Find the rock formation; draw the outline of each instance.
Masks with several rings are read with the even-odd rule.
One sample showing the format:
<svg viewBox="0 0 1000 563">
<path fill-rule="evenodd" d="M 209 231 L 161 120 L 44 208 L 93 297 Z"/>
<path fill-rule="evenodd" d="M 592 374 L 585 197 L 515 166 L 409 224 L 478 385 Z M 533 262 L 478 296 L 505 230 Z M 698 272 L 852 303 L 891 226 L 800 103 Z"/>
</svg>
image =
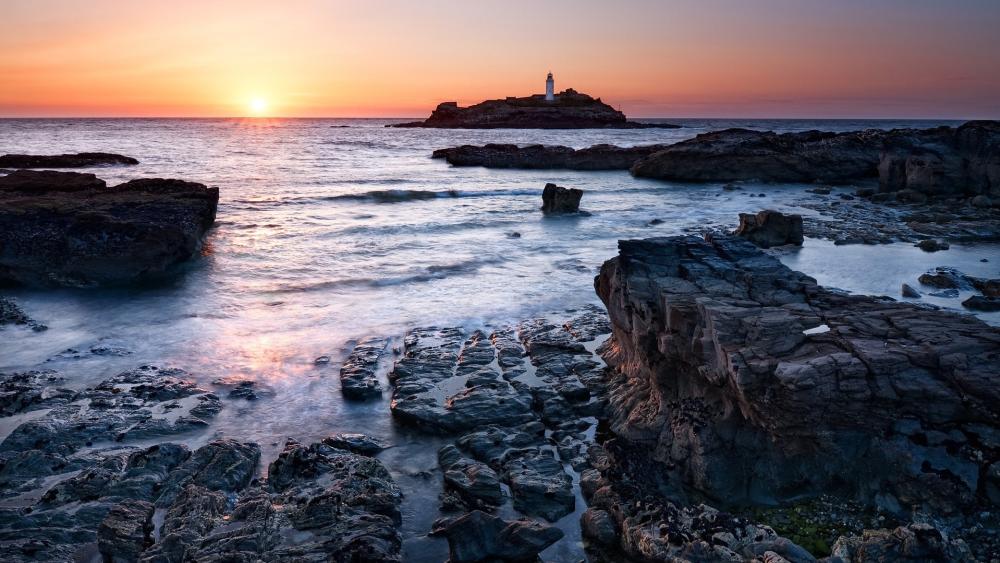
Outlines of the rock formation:
<svg viewBox="0 0 1000 563">
<path fill-rule="evenodd" d="M 542 210 L 544 214 L 551 215 L 573 213 L 579 212 L 579 204 L 583 194 L 582 190 L 574 188 L 564 188 L 548 182 L 544 187 L 542 197 L 543 201 Z"/>
<path fill-rule="evenodd" d="M 541 95 L 489 100 L 464 108 L 458 106 L 457 102 L 442 102 L 425 121 L 388 125 L 394 127 L 454 128 L 477 129 L 512 128 L 519 129 L 575 129 L 598 128 L 645 128 L 656 127 L 676 128 L 676 125 L 639 123 L 628 121 L 623 113 L 604 103 L 599 99 L 568 89 L 556 95 L 556 100 L 548 101 Z"/>
<path fill-rule="evenodd" d="M 1000 121 L 970 121 L 957 128 L 943 127 L 921 130 L 908 129 L 887 131 L 875 130 L 841 133 L 812 131 L 780 134 L 742 129 L 732 129 L 702 134 L 692 139 L 677 143 L 636 162 L 630 171 L 637 176 L 682 181 L 723 181 L 756 180 L 768 182 L 809 182 L 846 183 L 868 178 L 879 178 L 881 192 L 897 193 L 900 199 L 917 199 L 944 195 L 977 198 L 978 205 L 990 205 L 1000 194 Z"/>
<path fill-rule="evenodd" d="M 140 163 L 134 158 L 112 153 L 88 152 L 84 153 L 53 155 L 36 155 L 14 154 L 0 155 L 0 167 L 5 168 L 76 168 L 115 165 L 135 165 Z"/>
<path fill-rule="evenodd" d="M 512 144 L 487 144 L 482 146 L 466 145 L 434 151 L 432 158 L 442 158 L 454 166 L 480 166 L 489 168 L 539 169 L 602 170 L 628 170 L 638 160 L 664 149 L 670 145 L 649 145 L 630 147 L 620 147 L 613 145 L 601 144 L 582 149 L 575 149 L 565 146 L 554 146 L 536 145 L 520 146 Z"/>
<path fill-rule="evenodd" d="M 733 234 L 749 240 L 759 247 L 768 248 L 774 246 L 789 245 L 789 244 L 802 246 L 803 238 L 802 216 L 795 214 L 786 215 L 773 210 L 764 210 L 754 214 L 739 213 L 739 225 Z"/>
<path fill-rule="evenodd" d="M 1000 331 L 976 319 L 881 298 L 846 295 L 819 287 L 813 279 L 791 270 L 745 241 L 721 235 L 620 241 L 620 256 L 606 262 L 594 283 L 611 316 L 614 338 L 605 358 L 619 368 L 610 386 L 611 429 L 661 476 L 676 478 L 703 494 L 730 503 L 770 504 L 824 492 L 858 498 L 904 517 L 912 508 L 951 518 L 997 502 L 985 492 L 996 488 L 996 477 L 990 470 L 1000 459 L 1000 418 L 995 407 L 1000 396 Z"/>
<path fill-rule="evenodd" d="M 172 266 L 199 254 L 205 233 L 214 223 L 218 200 L 218 189 L 179 180 L 141 179 L 110 187 L 92 174 L 65 172 L 20 170 L 0 178 L 0 282 L 40 285 L 86 286 L 129 283 L 162 275 Z"/>
</svg>

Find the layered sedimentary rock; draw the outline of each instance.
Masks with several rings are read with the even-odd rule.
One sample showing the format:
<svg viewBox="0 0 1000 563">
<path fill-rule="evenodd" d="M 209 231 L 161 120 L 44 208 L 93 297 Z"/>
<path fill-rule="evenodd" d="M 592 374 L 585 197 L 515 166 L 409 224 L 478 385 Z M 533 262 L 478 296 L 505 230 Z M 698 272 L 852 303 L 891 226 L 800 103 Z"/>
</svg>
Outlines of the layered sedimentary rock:
<svg viewBox="0 0 1000 563">
<path fill-rule="evenodd" d="M 628 121 L 623 113 L 596 98 L 568 89 L 556 95 L 554 100 L 548 102 L 543 95 L 489 100 L 464 108 L 458 106 L 457 102 L 445 102 L 438 105 L 429 118 L 423 121 L 389 125 L 395 127 L 453 128 L 482 129 L 505 128 L 536 129 L 628 128 L 676 127 L 676 125 L 648 124 Z"/>
<path fill-rule="evenodd" d="M 77 168 L 113 165 L 135 165 L 140 163 L 134 158 L 113 153 L 91 152 L 82 153 L 53 155 L 38 155 L 12 154 L 0 155 L 0 168 Z"/>
<path fill-rule="evenodd" d="M 173 265 L 199 255 L 205 233 L 214 223 L 219 195 L 218 189 L 191 182 L 162 179 L 141 179 L 110 187 L 92 174 L 65 172 L 20 170 L 0 178 L 0 282 L 40 285 L 86 286 L 129 283 L 162 275 Z"/>
<path fill-rule="evenodd" d="M 609 395 L 612 430 L 641 457 L 648 456 L 654 475 L 676 478 L 709 497 L 729 503 L 774 503 L 822 492 L 856 497 L 903 516 L 912 508 L 951 517 L 1000 500 L 987 494 L 997 488 L 994 466 L 1000 459 L 1000 415 L 995 408 L 1000 395 L 1000 331 L 974 318 L 877 298 L 829 291 L 743 240 L 722 236 L 620 241 L 620 256 L 606 262 L 594 283 L 610 314 L 615 339 L 604 358 L 618 367 Z"/>
<path fill-rule="evenodd" d="M 1000 121 L 971 121 L 957 128 L 943 127 L 922 130 L 908 129 L 886 131 L 874 130 L 840 133 L 814 131 L 780 134 L 742 129 L 732 129 L 702 134 L 690 140 L 679 142 L 636 162 L 630 171 L 637 176 L 683 181 L 723 181 L 756 180 L 770 182 L 812 182 L 845 183 L 870 178 L 878 178 L 882 192 L 898 192 L 903 200 L 944 195 L 980 198 L 978 204 L 989 207 L 1000 189 Z"/>
<path fill-rule="evenodd" d="M 575 149 L 565 146 L 528 145 L 520 146 L 512 144 L 488 144 L 481 146 L 470 145 L 434 150 L 432 158 L 442 158 L 454 166 L 480 166 L 489 168 L 537 169 L 604 170 L 628 170 L 637 161 L 669 146 L 660 144 L 629 147 L 601 144 L 581 149 Z"/>
</svg>

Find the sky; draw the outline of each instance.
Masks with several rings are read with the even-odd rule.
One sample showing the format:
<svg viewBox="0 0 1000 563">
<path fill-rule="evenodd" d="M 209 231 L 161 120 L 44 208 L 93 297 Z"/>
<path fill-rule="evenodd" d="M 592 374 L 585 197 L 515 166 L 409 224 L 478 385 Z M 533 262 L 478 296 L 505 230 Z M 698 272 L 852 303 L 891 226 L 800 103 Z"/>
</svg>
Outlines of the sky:
<svg viewBox="0 0 1000 563">
<path fill-rule="evenodd" d="M 272 0 L 121 0 L 0 0 L 0 117 L 61 116 L 170 116 L 423 117 L 443 100 L 467 105 L 484 99 L 541 93 L 546 72 L 554 72 L 557 91 L 569 87 L 601 98 L 633 117 L 929 118 L 934 119 L 1000 118 L 1000 0 L 498 0 Z"/>
</svg>

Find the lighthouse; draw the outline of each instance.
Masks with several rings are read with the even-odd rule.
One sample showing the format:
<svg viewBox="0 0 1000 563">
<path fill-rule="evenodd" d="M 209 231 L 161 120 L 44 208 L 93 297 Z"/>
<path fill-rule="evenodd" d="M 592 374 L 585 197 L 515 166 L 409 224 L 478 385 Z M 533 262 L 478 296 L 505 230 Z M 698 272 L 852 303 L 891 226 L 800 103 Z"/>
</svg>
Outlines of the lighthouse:
<svg viewBox="0 0 1000 563">
<path fill-rule="evenodd" d="M 554 101 L 554 81 L 553 76 L 550 71 L 547 76 L 546 82 L 545 99 L 548 101 Z"/>
</svg>

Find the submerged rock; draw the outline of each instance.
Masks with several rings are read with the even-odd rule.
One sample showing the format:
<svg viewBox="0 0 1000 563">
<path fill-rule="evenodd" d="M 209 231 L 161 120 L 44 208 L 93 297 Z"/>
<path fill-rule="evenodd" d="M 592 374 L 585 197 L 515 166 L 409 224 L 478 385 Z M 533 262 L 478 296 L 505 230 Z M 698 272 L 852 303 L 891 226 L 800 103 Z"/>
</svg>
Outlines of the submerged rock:
<svg viewBox="0 0 1000 563">
<path fill-rule="evenodd" d="M 97 152 L 87 152 L 83 153 L 54 155 L 41 155 L 7 154 L 0 156 L 0 167 L 11 168 L 76 168 L 115 165 L 135 165 L 140 163 L 134 158 L 117 154 Z"/>
<path fill-rule="evenodd" d="M 323 443 L 332 447 L 349 451 L 366 456 L 372 456 L 386 449 L 388 446 L 380 440 L 364 434 L 358 433 L 338 433 L 324 439 Z"/>
<path fill-rule="evenodd" d="M 12 300 L 4 297 L 0 297 L 0 327 L 7 325 L 25 325 L 34 331 L 39 332 L 47 330 L 47 326 L 32 319 Z"/>
<path fill-rule="evenodd" d="M 531 169 L 608 170 L 627 170 L 638 160 L 667 147 L 669 145 L 650 145 L 630 147 L 621 147 L 605 144 L 601 144 L 581 149 L 575 149 L 565 146 L 530 145 L 522 146 L 511 144 L 487 144 L 482 146 L 464 145 L 457 147 L 435 150 L 431 158 L 442 158 L 454 166 L 480 166 L 488 168 Z"/>
<path fill-rule="evenodd" d="M 563 537 L 564 533 L 557 528 L 531 520 L 521 520 L 507 521 L 477 510 L 442 524 L 435 532 L 446 537 L 449 544 L 449 561 L 453 563 L 467 563 L 499 561 L 504 562 L 522 562 L 535 561 L 539 553 Z"/>
<path fill-rule="evenodd" d="M 579 204 L 583 194 L 582 190 L 574 188 L 566 188 L 558 186 L 552 183 L 547 183 L 544 188 L 542 196 L 543 202 L 542 208 L 543 213 L 552 215 L 579 212 Z"/>
<path fill-rule="evenodd" d="M 604 357 L 619 368 L 611 384 L 611 430 L 622 439 L 637 446 L 661 475 L 673 475 L 710 497 L 734 502 L 771 503 L 832 490 L 873 503 L 872 490 L 904 507 L 919 505 L 936 514 L 957 514 L 983 501 L 980 479 L 994 455 L 985 456 L 964 437 L 1000 431 L 995 405 L 1000 398 L 1000 331 L 975 318 L 874 297 L 849 295 L 827 290 L 742 240 L 712 235 L 706 239 L 678 237 L 619 242 L 620 256 L 605 263 L 594 285 L 610 313 L 615 339 Z M 935 444 L 926 437 L 938 431 L 949 437 Z"/>
<path fill-rule="evenodd" d="M 20 170 L 0 178 L 0 245 L 4 250 L 0 260 L 0 282 L 47 286 L 55 285 L 84 286 L 130 283 L 163 275 L 173 266 L 198 255 L 206 232 L 214 224 L 219 189 L 181 180 L 141 179 L 110 187 L 91 174 Z"/>
<path fill-rule="evenodd" d="M 765 248 L 791 244 L 801 246 L 803 242 L 803 229 L 802 216 L 795 214 L 788 215 L 772 210 L 764 210 L 754 214 L 739 213 L 739 225 L 734 234 L 749 240 L 758 246 Z"/>
</svg>

